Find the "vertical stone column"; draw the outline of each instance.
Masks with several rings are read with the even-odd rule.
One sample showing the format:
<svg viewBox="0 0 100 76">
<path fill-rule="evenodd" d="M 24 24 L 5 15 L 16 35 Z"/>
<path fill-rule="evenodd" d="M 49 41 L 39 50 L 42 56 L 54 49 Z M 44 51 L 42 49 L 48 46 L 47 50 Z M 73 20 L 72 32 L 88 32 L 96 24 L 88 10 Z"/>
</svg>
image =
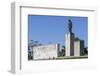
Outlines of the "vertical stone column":
<svg viewBox="0 0 100 76">
<path fill-rule="evenodd" d="M 78 40 L 74 41 L 74 56 L 82 56 L 84 53 L 84 40 Z"/>
<path fill-rule="evenodd" d="M 75 42 L 74 40 L 74 56 L 80 56 L 80 40 L 76 40 Z"/>
<path fill-rule="evenodd" d="M 66 38 L 66 45 L 65 43 L 66 47 L 66 56 L 74 56 L 74 33 L 70 32 L 69 31 L 66 35 L 65 40 Z"/>
</svg>

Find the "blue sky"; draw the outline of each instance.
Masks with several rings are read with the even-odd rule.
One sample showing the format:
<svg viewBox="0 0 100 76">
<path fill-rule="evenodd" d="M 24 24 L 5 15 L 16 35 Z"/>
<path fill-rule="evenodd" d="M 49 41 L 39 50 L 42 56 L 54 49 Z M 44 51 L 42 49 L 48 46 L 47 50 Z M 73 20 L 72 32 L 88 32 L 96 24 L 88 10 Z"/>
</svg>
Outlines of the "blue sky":
<svg viewBox="0 0 100 76">
<path fill-rule="evenodd" d="M 51 16 L 35 15 L 29 15 L 28 18 L 28 35 L 29 41 L 31 40 L 35 40 L 40 41 L 38 42 L 43 44 L 56 43 L 60 43 L 61 45 L 65 45 L 65 35 L 67 32 L 68 31 L 67 28 L 68 19 L 70 18 L 73 24 L 72 26 L 73 26 L 72 30 L 75 35 L 76 36 L 85 41 L 85 46 L 89 45 L 88 44 L 88 39 L 87 41 L 88 37 L 88 18 L 86 17 L 66 16 Z"/>
</svg>

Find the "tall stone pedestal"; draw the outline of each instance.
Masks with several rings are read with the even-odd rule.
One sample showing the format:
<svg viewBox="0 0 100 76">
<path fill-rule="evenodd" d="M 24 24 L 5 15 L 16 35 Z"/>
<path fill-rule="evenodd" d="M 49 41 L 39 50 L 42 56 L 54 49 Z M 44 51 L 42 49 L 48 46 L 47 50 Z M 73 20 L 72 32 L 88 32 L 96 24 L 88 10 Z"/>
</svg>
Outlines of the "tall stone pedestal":
<svg viewBox="0 0 100 76">
<path fill-rule="evenodd" d="M 65 37 L 66 41 L 66 45 L 65 43 L 66 47 L 65 45 L 66 49 L 66 54 L 64 55 L 69 56 L 74 56 L 74 33 L 68 32 Z"/>
</svg>

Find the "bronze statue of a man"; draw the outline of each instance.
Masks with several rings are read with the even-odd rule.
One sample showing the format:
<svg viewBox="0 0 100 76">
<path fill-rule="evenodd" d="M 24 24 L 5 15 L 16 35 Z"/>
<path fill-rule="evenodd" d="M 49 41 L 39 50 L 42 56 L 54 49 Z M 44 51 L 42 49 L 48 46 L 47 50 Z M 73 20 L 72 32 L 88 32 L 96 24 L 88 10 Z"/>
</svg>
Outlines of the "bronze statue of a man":
<svg viewBox="0 0 100 76">
<path fill-rule="evenodd" d="M 68 32 L 70 32 L 71 34 L 72 30 L 72 22 L 69 18 L 68 23 Z"/>
</svg>

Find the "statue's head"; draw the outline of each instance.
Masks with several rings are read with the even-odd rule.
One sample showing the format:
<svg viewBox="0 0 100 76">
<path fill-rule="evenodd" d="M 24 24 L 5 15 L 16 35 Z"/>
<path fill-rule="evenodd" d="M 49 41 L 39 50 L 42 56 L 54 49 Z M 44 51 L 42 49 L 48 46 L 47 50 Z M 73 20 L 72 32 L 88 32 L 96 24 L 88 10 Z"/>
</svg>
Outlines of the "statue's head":
<svg viewBox="0 0 100 76">
<path fill-rule="evenodd" d="M 69 26 L 73 24 L 72 23 L 71 19 L 68 19 L 68 24 Z"/>
<path fill-rule="evenodd" d="M 71 22 L 70 18 L 69 20 L 68 18 L 68 22 Z"/>
</svg>

